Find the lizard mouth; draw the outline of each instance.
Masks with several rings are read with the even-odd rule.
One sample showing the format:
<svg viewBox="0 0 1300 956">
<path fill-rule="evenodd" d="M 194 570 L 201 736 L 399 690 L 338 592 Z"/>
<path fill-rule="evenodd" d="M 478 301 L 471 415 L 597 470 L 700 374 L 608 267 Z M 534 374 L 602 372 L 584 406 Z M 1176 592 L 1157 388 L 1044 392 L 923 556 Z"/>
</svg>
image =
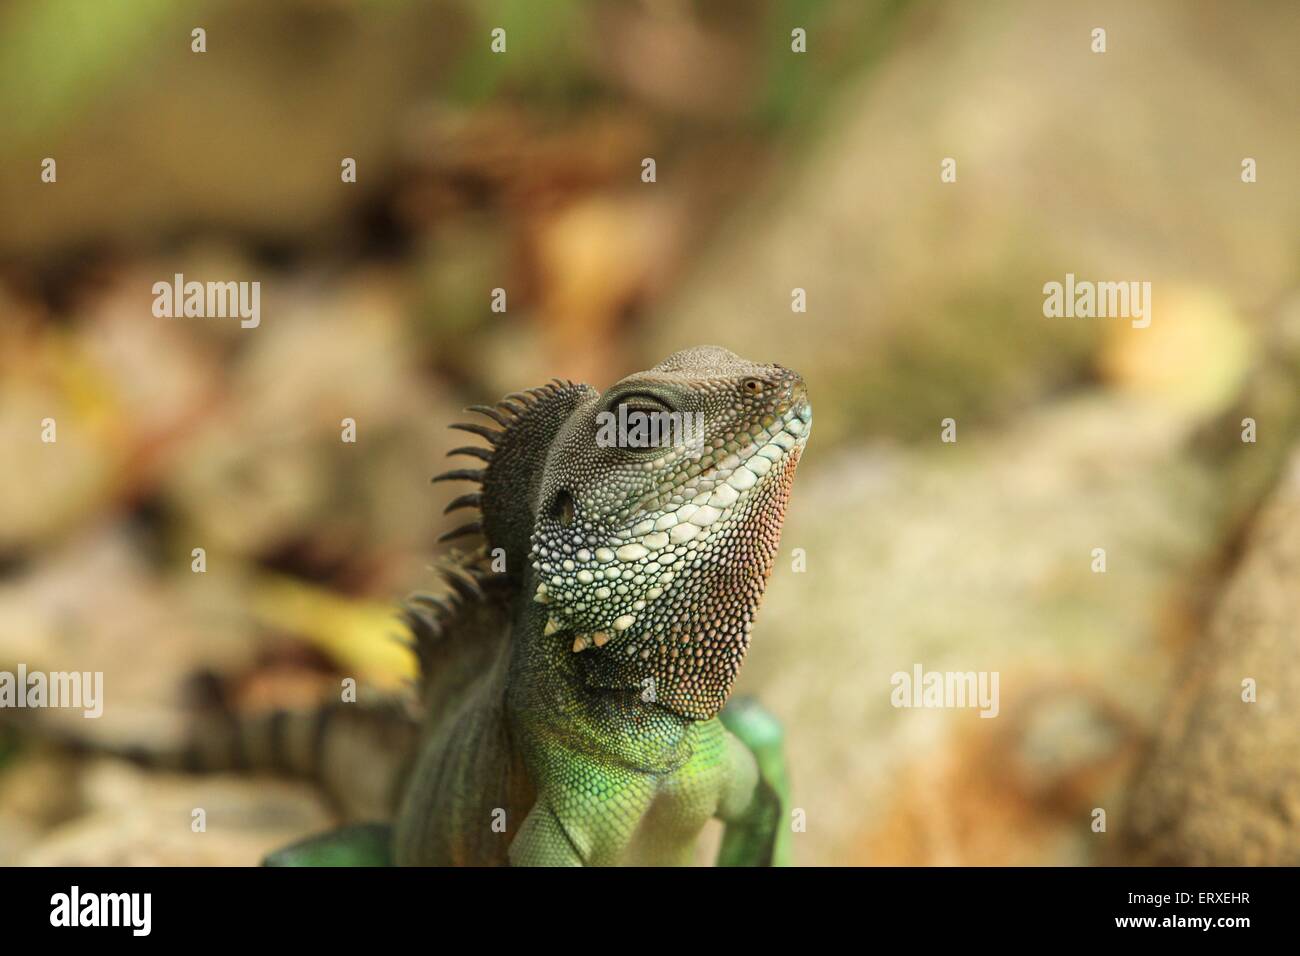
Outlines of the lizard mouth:
<svg viewBox="0 0 1300 956">
<path fill-rule="evenodd" d="M 738 463 L 731 471 L 725 480 L 729 481 L 741 468 L 750 471 L 758 478 L 764 477 L 770 470 L 772 464 L 781 460 L 788 454 L 806 444 L 812 421 L 812 408 L 805 396 L 794 402 L 779 416 L 764 420 L 756 430 L 751 430 L 752 442 L 737 453 Z"/>
<path fill-rule="evenodd" d="M 805 396 L 800 395 L 779 414 L 766 416 L 750 428 L 748 441 L 701 473 L 695 484 L 695 493 L 678 511 L 679 520 L 684 520 L 681 511 L 691 505 L 728 509 L 746 492 L 763 481 L 773 468 L 793 453 L 801 451 L 807 440 L 812 426 L 812 406 Z"/>
<path fill-rule="evenodd" d="M 698 473 L 668 490 L 662 489 L 639 502 L 631 514 L 634 519 L 619 535 L 620 540 L 635 540 L 650 530 L 668 532 L 670 544 L 679 544 L 692 540 L 696 534 L 724 516 L 755 487 L 761 485 L 774 469 L 779 471 L 787 458 L 800 452 L 807 441 L 812 421 L 811 404 L 802 396 L 787 405 L 780 413 L 766 415 L 725 447 L 713 450 L 704 456 Z M 656 516 L 652 530 L 646 515 Z"/>
</svg>

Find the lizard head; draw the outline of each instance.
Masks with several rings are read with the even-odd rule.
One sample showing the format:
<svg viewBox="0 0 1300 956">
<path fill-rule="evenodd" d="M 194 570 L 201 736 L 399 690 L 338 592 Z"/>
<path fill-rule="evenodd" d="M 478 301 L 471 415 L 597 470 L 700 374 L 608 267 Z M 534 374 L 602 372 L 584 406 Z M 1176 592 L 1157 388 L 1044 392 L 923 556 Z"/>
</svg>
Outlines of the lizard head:
<svg viewBox="0 0 1300 956">
<path fill-rule="evenodd" d="M 577 404 L 556 432 L 541 471 L 531 538 L 531 558 L 537 582 L 534 598 L 549 611 L 543 639 L 567 643 L 588 686 L 638 689 L 671 710 L 699 719 L 713 716 L 725 703 L 748 646 L 750 629 L 774 560 L 794 472 L 810 431 L 812 415 L 802 377 L 782 366 L 753 364 L 720 347 L 701 347 L 676 353 L 654 368 L 632 375 Z"/>
</svg>

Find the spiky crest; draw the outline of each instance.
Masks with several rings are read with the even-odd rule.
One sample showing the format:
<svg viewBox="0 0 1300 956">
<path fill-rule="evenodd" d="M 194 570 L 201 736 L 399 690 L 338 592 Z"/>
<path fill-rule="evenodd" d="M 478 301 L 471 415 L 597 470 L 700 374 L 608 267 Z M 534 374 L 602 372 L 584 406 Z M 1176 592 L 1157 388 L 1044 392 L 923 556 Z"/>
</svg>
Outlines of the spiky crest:
<svg viewBox="0 0 1300 956">
<path fill-rule="evenodd" d="M 447 454 L 474 457 L 485 463 L 483 469 L 456 468 L 434 477 L 434 482 L 460 480 L 478 483 L 481 489 L 456 496 L 443 512 L 466 511 L 472 519 L 439 537 L 442 542 L 483 534 L 483 544 L 468 553 L 451 550 L 435 567 L 442 584 L 440 594 L 416 594 L 405 602 L 401 615 L 413 639 L 408 642 L 419 661 L 422 691 L 427 701 L 433 695 L 431 685 L 461 671 L 467 661 L 485 651 L 478 647 L 459 655 L 447 639 L 462 633 L 472 641 L 483 630 L 494 630 L 494 613 L 502 616 L 525 568 L 542 467 L 558 430 L 578 404 L 598 395 L 592 387 L 556 378 L 544 386 L 508 395 L 494 406 L 474 405 L 466 409 L 491 419 L 498 429 L 475 423 L 454 423 L 450 427 L 480 436 L 489 446 L 461 446 Z"/>
<path fill-rule="evenodd" d="M 511 393 L 494 406 L 474 405 L 466 409 L 489 418 L 498 428 L 476 423 L 454 423 L 450 427 L 477 435 L 488 441 L 490 447 L 462 446 L 447 454 L 474 456 L 487 464 L 481 469 L 454 469 L 434 477 L 434 481 L 464 480 L 480 483 L 482 490 L 459 496 L 448 505 L 446 511 L 477 508 L 480 516 L 444 534 L 439 540 L 447 541 L 475 534 L 484 534 L 489 555 L 498 548 L 504 551 L 506 577 L 517 581 L 525 568 L 542 468 L 556 434 L 578 404 L 598 396 L 590 386 L 555 378 L 551 383 L 527 391 Z"/>
</svg>

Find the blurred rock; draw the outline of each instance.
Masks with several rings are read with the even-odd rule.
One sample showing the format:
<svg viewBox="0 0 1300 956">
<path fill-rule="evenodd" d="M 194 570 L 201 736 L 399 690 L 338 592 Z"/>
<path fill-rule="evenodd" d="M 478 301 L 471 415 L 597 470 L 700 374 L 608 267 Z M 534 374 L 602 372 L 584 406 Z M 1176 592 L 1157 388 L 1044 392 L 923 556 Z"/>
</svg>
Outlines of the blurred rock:
<svg viewBox="0 0 1300 956">
<path fill-rule="evenodd" d="M 47 709 L 38 716 L 92 740 L 163 745 L 176 742 L 184 727 L 181 689 L 187 677 L 203 666 L 220 672 L 250 666 L 267 636 L 252 627 L 238 576 L 223 568 L 206 575 L 189 574 L 159 577 L 150 568 L 128 526 L 110 525 L 88 529 L 21 574 L 0 581 L 0 668 L 11 669 L 22 662 L 29 670 L 103 672 L 103 717 L 87 721 L 78 710 Z"/>
<path fill-rule="evenodd" d="M 1026 675 L 1005 697 L 998 720 L 956 720 L 946 741 L 923 759 L 910 760 L 894 782 L 892 801 L 879 816 L 878 824 L 843 854 L 847 860 L 883 865 L 975 865 L 979 866 L 1088 865 L 1112 838 L 1092 830 L 1092 808 L 1112 806 L 1141 739 L 1131 722 L 1096 683 L 1072 681 L 1058 674 Z"/>
<path fill-rule="evenodd" d="M 139 771 L 119 761 L 100 760 L 86 770 L 82 786 L 89 813 L 53 830 L 18 860 L 21 865 L 54 866 L 254 866 L 270 851 L 336 824 L 335 818 L 309 786 L 275 780 L 215 776 L 199 777 Z M 204 833 L 192 830 L 194 809 L 202 809 L 206 815 Z"/>
<path fill-rule="evenodd" d="M 1127 800 L 1125 862 L 1146 865 L 1300 866 L 1300 598 L 1300 453 L 1295 453 L 1268 507 L 1259 515 L 1238 566 L 1201 642 L 1189 649 L 1182 676 L 1160 725 L 1162 731 Z"/>
<path fill-rule="evenodd" d="M 40 842 L 45 832 L 82 812 L 83 808 L 78 789 L 69 782 L 77 780 L 77 768 L 70 759 L 41 754 L 14 759 L 6 763 L 0 776 L 0 866 L 13 866 Z"/>
</svg>

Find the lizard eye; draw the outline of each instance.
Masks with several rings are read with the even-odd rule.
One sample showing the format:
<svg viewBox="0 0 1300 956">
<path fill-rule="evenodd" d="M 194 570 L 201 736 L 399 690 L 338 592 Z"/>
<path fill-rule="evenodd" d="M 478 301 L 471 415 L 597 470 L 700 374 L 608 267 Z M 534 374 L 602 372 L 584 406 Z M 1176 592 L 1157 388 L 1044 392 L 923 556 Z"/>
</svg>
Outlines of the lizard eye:
<svg viewBox="0 0 1300 956">
<path fill-rule="evenodd" d="M 568 528 L 572 525 L 575 512 L 573 498 L 566 490 L 561 489 L 555 496 L 550 510 L 552 517 L 558 520 L 562 527 Z"/>
<path fill-rule="evenodd" d="M 621 409 L 625 407 L 627 412 L 654 413 L 672 411 L 670 407 L 660 399 L 650 394 L 637 392 L 624 395 L 620 397 L 615 401 L 611 410 L 617 413 Z"/>
<path fill-rule="evenodd" d="M 744 380 L 743 387 L 746 392 L 751 395 L 759 395 L 763 393 L 766 384 L 761 380 L 756 378 L 749 378 Z"/>
</svg>

